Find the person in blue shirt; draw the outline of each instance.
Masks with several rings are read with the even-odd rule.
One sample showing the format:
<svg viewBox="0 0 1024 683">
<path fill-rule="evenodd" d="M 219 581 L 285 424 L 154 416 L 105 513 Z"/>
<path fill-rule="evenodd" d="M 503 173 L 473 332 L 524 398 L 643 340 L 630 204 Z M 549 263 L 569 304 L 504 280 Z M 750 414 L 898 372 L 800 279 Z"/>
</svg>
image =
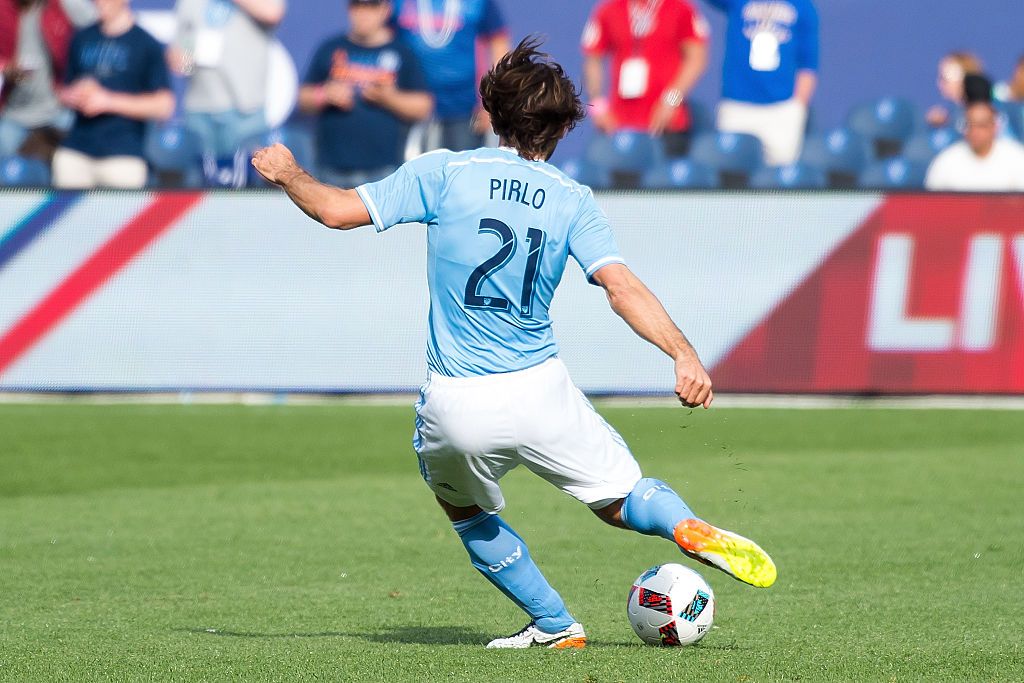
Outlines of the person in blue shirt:
<svg viewBox="0 0 1024 683">
<path fill-rule="evenodd" d="M 438 126 L 431 127 L 425 149 L 446 148 L 457 152 L 481 146 L 485 135 L 490 129 L 487 112 L 479 106 L 476 89 L 478 75 L 477 48 L 479 43 L 491 64 L 507 53 L 510 47 L 506 24 L 496 0 L 394 0 L 393 21 L 400 39 L 414 51 L 423 66 L 429 87 L 436 100 L 436 117 Z"/>
<path fill-rule="evenodd" d="M 147 121 L 169 119 L 173 113 L 175 105 L 163 48 L 154 38 L 136 25 L 128 0 L 96 0 L 100 22 L 77 33 L 71 41 L 66 77 L 67 85 L 59 95 L 62 103 L 76 112 L 74 124 L 53 158 L 53 182 L 56 187 L 79 189 L 97 187 L 142 188 L 147 181 L 147 166 L 143 156 L 143 141 Z"/>
<path fill-rule="evenodd" d="M 383 178 L 395 170 L 405 159 L 405 149 L 411 122 L 425 120 L 430 116 L 434 104 L 416 56 L 403 44 L 397 41 L 388 22 L 392 5 L 386 0 L 349 0 L 349 34 L 329 38 L 316 51 L 299 95 L 299 106 L 305 113 L 317 115 L 317 151 L 320 179 L 332 185 L 352 186 Z"/>
<path fill-rule="evenodd" d="M 720 131 L 752 134 L 759 138 L 764 146 L 765 161 L 768 166 L 783 166 L 796 162 L 800 155 L 806 125 L 808 108 L 816 88 L 819 52 L 818 15 L 813 0 L 706 0 L 710 5 L 726 13 L 728 18 L 723 75 L 723 100 L 719 107 L 718 127 Z"/>
<path fill-rule="evenodd" d="M 537 51 L 538 42 L 529 38 L 498 62 L 480 83 L 481 98 L 503 147 L 462 152 L 436 151 L 407 163 L 386 179 L 350 190 L 323 185 L 299 168 L 289 150 L 280 144 L 256 152 L 252 163 L 266 179 L 282 187 L 303 212 L 326 226 L 346 230 L 371 223 L 380 232 L 402 223 L 422 223 L 427 229 L 429 305 L 428 378 L 417 403 L 414 443 L 422 475 L 448 516 L 477 570 L 531 617 L 529 625 L 511 636 L 490 641 L 490 648 L 577 648 L 586 645 L 586 633 L 535 565 L 525 541 L 497 514 L 505 507 L 499 478 L 521 464 L 584 504 L 607 524 L 669 539 L 687 555 L 754 586 L 769 587 L 776 579 L 776 566 L 756 543 L 699 519 L 665 482 L 643 476 L 625 441 L 591 406 L 568 377 L 551 329 L 549 305 L 571 257 L 588 279 L 605 290 L 612 308 L 640 335 L 675 360 L 675 392 L 684 406 L 709 408 L 713 399 L 712 383 L 695 351 L 657 299 L 627 267 L 616 246 L 609 222 L 589 190 L 546 163 L 563 137 L 585 116 L 578 92 L 561 67 Z"/>
</svg>

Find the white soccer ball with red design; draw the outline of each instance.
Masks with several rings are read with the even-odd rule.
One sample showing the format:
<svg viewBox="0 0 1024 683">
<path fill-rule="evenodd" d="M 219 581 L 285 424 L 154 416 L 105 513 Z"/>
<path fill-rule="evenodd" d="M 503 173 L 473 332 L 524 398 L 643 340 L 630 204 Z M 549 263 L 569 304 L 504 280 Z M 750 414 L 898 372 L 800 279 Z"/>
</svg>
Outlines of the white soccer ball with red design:
<svg viewBox="0 0 1024 683">
<path fill-rule="evenodd" d="M 697 572 L 678 564 L 666 564 L 653 567 L 640 575 L 631 588 L 627 606 L 628 619 L 637 635 L 648 645 L 679 646 L 693 644 L 701 640 L 711 628 L 714 615 L 714 593 L 707 583 Z"/>
</svg>

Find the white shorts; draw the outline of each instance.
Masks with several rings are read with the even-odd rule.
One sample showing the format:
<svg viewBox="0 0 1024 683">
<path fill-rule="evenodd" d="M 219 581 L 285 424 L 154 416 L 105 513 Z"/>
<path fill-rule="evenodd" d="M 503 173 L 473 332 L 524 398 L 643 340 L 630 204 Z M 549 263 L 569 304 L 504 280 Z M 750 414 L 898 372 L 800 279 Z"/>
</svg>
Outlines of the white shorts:
<svg viewBox="0 0 1024 683">
<path fill-rule="evenodd" d="M 506 505 L 497 481 L 505 474 L 521 464 L 577 500 L 597 510 L 628 495 L 641 477 L 641 470 L 622 438 L 597 412 L 573 384 L 563 363 L 555 357 L 537 366 L 517 372 L 466 378 L 452 378 L 431 374 L 416 405 L 416 433 L 413 441 L 424 479 L 438 497 L 457 507 L 476 505 L 488 512 L 499 512 Z"/>
<path fill-rule="evenodd" d="M 720 131 L 752 134 L 760 139 L 764 149 L 765 165 L 770 166 L 785 166 L 796 162 L 800 156 L 807 118 L 807 109 L 799 100 L 793 99 L 779 103 L 763 105 L 727 100 L 723 100 L 719 106 L 717 126 Z"/>
</svg>

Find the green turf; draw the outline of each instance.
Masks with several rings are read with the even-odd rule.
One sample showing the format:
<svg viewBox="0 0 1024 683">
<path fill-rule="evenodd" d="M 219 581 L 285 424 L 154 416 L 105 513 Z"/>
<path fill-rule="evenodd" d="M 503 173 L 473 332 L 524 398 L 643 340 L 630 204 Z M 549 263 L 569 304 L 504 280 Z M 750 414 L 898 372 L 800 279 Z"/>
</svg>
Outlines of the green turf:
<svg viewBox="0 0 1024 683">
<path fill-rule="evenodd" d="M 670 481 L 703 517 L 757 539 L 777 560 L 781 578 L 772 590 L 751 589 L 702 567 L 718 598 L 715 628 L 698 648 L 664 649 L 641 646 L 625 621 L 625 598 L 631 580 L 649 565 L 682 559 L 669 543 L 602 526 L 588 511 L 526 472 L 516 471 L 506 479 L 507 520 L 525 536 L 535 557 L 592 637 L 584 652 L 485 652 L 483 642 L 521 627 L 525 617 L 470 568 L 464 551 L 421 481 L 410 449 L 411 409 L 383 407 L 0 406 L 0 680 L 85 680 L 614 681 L 923 680 L 1024 681 L 1024 415 L 1018 412 L 859 410 L 822 411 L 603 409 L 632 445 L 646 472 Z"/>
</svg>

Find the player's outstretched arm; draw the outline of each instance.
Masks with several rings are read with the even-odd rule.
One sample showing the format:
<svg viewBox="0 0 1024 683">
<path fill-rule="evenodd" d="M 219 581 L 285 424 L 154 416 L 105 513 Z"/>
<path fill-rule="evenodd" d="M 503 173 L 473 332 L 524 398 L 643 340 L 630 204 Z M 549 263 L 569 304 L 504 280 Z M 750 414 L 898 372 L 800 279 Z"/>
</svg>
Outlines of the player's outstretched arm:
<svg viewBox="0 0 1024 683">
<path fill-rule="evenodd" d="M 257 171 L 270 182 L 282 187 L 297 206 L 310 217 L 329 228 L 345 230 L 371 224 L 371 219 L 363 202 L 354 189 L 343 189 L 320 183 L 299 166 L 290 150 L 279 143 L 255 152 L 252 162 Z"/>
<path fill-rule="evenodd" d="M 674 359 L 676 379 L 675 392 L 684 406 L 709 408 L 713 400 L 712 384 L 710 378 L 693 347 L 672 320 L 659 300 L 624 264 L 610 264 L 599 269 L 591 276 L 593 281 L 605 289 L 611 307 L 639 336 L 653 344 Z"/>
</svg>

